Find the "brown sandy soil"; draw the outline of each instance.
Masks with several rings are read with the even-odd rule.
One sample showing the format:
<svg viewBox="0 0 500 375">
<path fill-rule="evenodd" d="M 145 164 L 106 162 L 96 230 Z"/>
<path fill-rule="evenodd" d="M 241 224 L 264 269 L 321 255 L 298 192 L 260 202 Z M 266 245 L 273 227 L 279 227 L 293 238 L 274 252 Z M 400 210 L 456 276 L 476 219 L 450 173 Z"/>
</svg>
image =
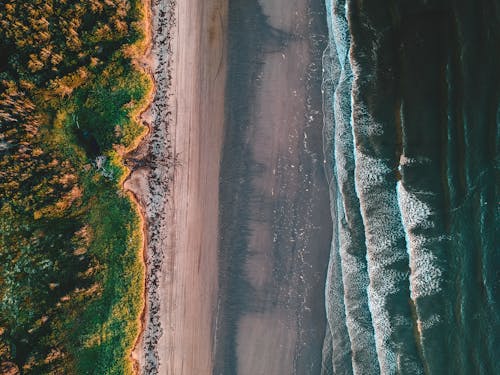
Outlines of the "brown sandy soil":
<svg viewBox="0 0 500 375">
<path fill-rule="evenodd" d="M 147 238 L 146 261 L 147 266 L 145 328 L 134 354 L 144 374 L 209 374 L 212 370 L 215 315 L 217 292 L 218 191 L 220 155 L 223 138 L 226 53 L 227 0 L 161 0 L 152 2 L 153 43 L 151 68 L 156 88 L 155 96 L 150 112 L 142 116 L 150 121 L 150 133 L 131 157 L 134 170 L 125 186 L 133 191 L 144 208 L 147 224 Z"/>
</svg>

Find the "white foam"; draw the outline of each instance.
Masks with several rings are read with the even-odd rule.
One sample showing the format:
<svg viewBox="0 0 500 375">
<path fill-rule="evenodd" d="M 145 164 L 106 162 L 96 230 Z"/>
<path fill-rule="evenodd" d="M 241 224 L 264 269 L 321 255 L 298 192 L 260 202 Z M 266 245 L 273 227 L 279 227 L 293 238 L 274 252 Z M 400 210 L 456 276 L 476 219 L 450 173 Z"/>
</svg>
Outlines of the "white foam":
<svg viewBox="0 0 500 375">
<path fill-rule="evenodd" d="M 400 356 L 406 353 L 401 343 L 395 342 L 393 335 L 396 329 L 404 329 L 411 330 L 412 322 L 410 316 L 396 315 L 387 309 L 393 294 L 406 294 L 409 287 L 409 273 L 400 270 L 402 264 L 409 263 L 408 256 L 404 242 L 404 232 L 396 192 L 389 187 L 393 172 L 387 160 L 375 158 L 357 150 L 356 157 L 356 186 L 359 193 L 365 227 L 365 231 L 367 247 L 368 268 L 370 277 L 370 285 L 368 290 L 370 310 L 373 318 L 378 356 L 382 374 L 396 374 L 401 361 Z M 419 374 L 419 365 L 411 357 L 404 360 L 405 368 L 414 367 Z"/>
<path fill-rule="evenodd" d="M 442 281 L 443 271 L 439 265 L 438 259 L 427 246 L 429 245 L 435 245 L 437 241 L 441 241 L 447 239 L 444 237 L 430 239 L 414 230 L 428 229 L 434 227 L 434 223 L 431 219 L 432 212 L 431 208 L 414 194 L 406 190 L 402 184 L 398 182 L 397 190 L 398 200 L 402 215 L 402 219 L 404 224 L 410 257 L 410 264 L 411 274 L 410 278 L 411 296 L 414 300 L 419 297 L 432 295 L 439 293 L 442 289 Z"/>
<path fill-rule="evenodd" d="M 356 171 L 357 187 L 360 192 L 362 190 L 366 192 L 370 191 L 374 186 L 379 185 L 385 181 L 388 174 L 389 174 L 393 171 L 388 166 L 386 161 L 382 159 L 374 158 L 361 152 L 356 152 Z M 380 197 L 379 199 L 383 199 L 385 197 Z"/>
</svg>

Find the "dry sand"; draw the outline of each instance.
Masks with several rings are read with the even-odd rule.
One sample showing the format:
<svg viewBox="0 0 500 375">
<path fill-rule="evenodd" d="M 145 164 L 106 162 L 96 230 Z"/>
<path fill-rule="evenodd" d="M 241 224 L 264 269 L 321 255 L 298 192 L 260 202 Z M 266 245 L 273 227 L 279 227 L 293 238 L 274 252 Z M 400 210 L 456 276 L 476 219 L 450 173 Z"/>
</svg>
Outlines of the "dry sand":
<svg viewBox="0 0 500 375">
<path fill-rule="evenodd" d="M 220 153 L 223 137 L 224 110 L 225 68 L 224 43 L 226 36 L 224 29 L 227 5 L 223 1 L 185 0 L 178 2 L 177 19 L 177 45 L 174 51 L 175 61 L 173 90 L 176 103 L 174 139 L 174 151 L 178 158 L 173 181 L 173 203 L 172 242 L 167 251 L 163 279 L 159 282 L 162 292 L 161 317 L 160 322 L 165 331 L 159 343 L 161 374 L 210 374 L 212 369 L 213 345 L 217 288 L 218 218 L 218 197 Z"/>
<path fill-rule="evenodd" d="M 150 133 L 131 158 L 135 168 L 125 187 L 133 191 L 142 205 L 147 225 L 147 243 L 146 256 L 147 272 L 146 285 L 147 289 L 144 331 L 134 353 L 143 374 L 208 374 L 212 372 L 215 316 L 217 296 L 218 204 L 219 170 L 221 147 L 223 139 L 226 50 L 227 0 L 152 0 L 153 42 L 151 68 L 156 87 L 155 97 L 150 112 L 143 117 L 149 119 Z"/>
</svg>

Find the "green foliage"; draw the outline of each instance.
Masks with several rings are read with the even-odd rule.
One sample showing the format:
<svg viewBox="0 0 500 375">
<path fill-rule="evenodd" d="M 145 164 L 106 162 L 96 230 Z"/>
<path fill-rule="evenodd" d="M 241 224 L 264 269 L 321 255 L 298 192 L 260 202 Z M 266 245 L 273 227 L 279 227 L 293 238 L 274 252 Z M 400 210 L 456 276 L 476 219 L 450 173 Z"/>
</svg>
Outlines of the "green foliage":
<svg viewBox="0 0 500 375">
<path fill-rule="evenodd" d="M 121 374 L 131 371 L 130 365 L 124 360 L 137 333 L 137 323 L 131 317 L 137 318 L 137 314 L 141 307 L 142 293 L 141 277 L 143 272 L 137 251 L 129 251 L 140 246 L 140 237 L 138 232 L 139 224 L 133 208 L 128 200 L 122 199 L 112 191 L 99 195 L 101 203 L 90 212 L 90 226 L 99 229 L 95 234 L 96 239 L 89 250 L 98 256 L 97 260 L 99 264 L 105 265 L 106 270 L 98 275 L 100 285 L 105 285 L 100 298 L 89 305 L 81 318 L 85 323 L 79 325 L 75 332 L 75 337 L 80 337 L 83 341 L 81 345 L 77 342 L 72 343 L 79 359 L 78 373 L 115 374 Z M 110 257 L 116 258 L 114 262 L 109 262 Z M 88 191 L 93 192 L 91 187 Z"/>
<path fill-rule="evenodd" d="M 119 155 L 144 131 L 133 119 L 144 102 L 150 84 L 148 78 L 136 69 L 124 52 L 124 47 L 138 41 L 141 35 L 136 26 L 141 16 L 138 0 L 93 0 L 82 2 L 74 0 L 39 0 L 19 1 L 9 0 L 0 3 L 0 363 L 13 363 L 26 374 L 123 374 L 132 372 L 129 356 L 138 329 L 137 322 L 142 304 L 143 272 L 140 256 L 141 235 L 138 215 L 130 199 L 121 192 L 118 185 L 125 172 Z"/>
<path fill-rule="evenodd" d="M 94 137 L 100 150 L 107 153 L 110 145 L 119 143 L 127 147 L 141 134 L 141 130 L 130 117 L 136 109 L 142 102 L 148 90 L 148 82 L 146 77 L 138 75 L 131 65 L 129 60 L 125 59 L 121 54 L 116 54 L 105 69 L 103 69 L 95 80 L 86 85 L 73 96 L 77 104 L 75 114 L 81 131 L 86 131 Z"/>
</svg>

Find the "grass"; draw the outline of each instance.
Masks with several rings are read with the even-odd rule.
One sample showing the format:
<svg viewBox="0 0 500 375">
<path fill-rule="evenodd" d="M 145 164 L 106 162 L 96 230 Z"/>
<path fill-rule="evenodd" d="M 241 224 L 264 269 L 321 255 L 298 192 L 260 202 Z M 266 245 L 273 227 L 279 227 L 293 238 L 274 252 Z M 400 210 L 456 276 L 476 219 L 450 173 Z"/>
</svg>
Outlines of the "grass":
<svg viewBox="0 0 500 375">
<path fill-rule="evenodd" d="M 134 370 L 131 352 L 138 336 L 140 324 L 139 318 L 144 306 L 144 265 L 142 259 L 142 220 L 132 197 L 122 190 L 128 171 L 123 164 L 123 155 L 136 146 L 147 129 L 138 122 L 139 115 L 152 96 L 152 82 L 134 59 L 143 55 L 149 40 L 141 34 L 147 24 L 145 13 L 148 0 L 130 0 L 130 9 L 117 0 L 89 4 L 75 1 L 51 4 L 41 9 L 34 0 L 14 8 L 11 3 L 0 5 L 4 11 L 0 33 L 10 43 L 29 38 L 29 49 L 16 44 L 15 54 L 0 73 L 0 124 L 7 137 L 8 150 L 0 153 L 0 334 L 0 363 L 12 363 L 24 374 L 132 374 Z M 36 38 L 36 19 L 45 24 L 50 17 L 53 34 L 44 34 L 65 58 L 59 69 L 29 70 L 17 62 L 36 54 L 39 61 L 49 50 L 42 50 Z M 98 12 L 81 24 L 77 38 L 87 50 L 80 49 L 77 57 L 67 40 L 59 36 L 84 11 L 88 13 L 95 5 L 108 11 Z M 112 32 L 102 40 L 93 33 L 103 21 L 127 31 L 122 36 Z M 23 27 L 5 28 L 9 24 Z"/>
<path fill-rule="evenodd" d="M 104 168 L 113 171 L 112 179 L 102 176 L 93 170 L 81 173 L 84 194 L 83 201 L 88 202 L 89 211 L 86 222 L 93 231 L 93 238 L 88 251 L 96 260 L 99 267 L 96 278 L 99 287 L 96 291 L 97 296 L 78 319 L 72 336 L 79 339 L 71 344 L 71 350 L 76 360 L 77 372 L 83 374 L 133 374 L 131 352 L 139 331 L 139 317 L 143 308 L 144 268 L 141 251 L 143 241 L 140 216 L 131 198 L 122 191 L 122 182 L 128 171 L 123 167 L 120 154 L 116 151 L 117 145 L 128 149 L 143 133 L 145 128 L 137 123 L 134 116 L 144 104 L 144 99 L 150 90 L 150 83 L 147 77 L 132 66 L 120 60 L 118 66 L 111 65 L 107 71 L 81 89 L 67 105 L 68 109 L 75 108 L 80 128 L 89 130 L 95 136 L 102 152 L 109 159 Z M 82 148 L 75 145 L 73 114 L 66 113 L 66 120 L 62 138 L 68 141 L 66 153 L 69 157 L 79 159 L 78 165 L 88 162 Z M 73 321 L 68 321 L 68 329 L 72 329 Z M 115 144 L 117 132 L 121 141 Z M 95 96 L 88 95 L 97 92 Z"/>
<path fill-rule="evenodd" d="M 85 221 L 92 230 L 92 240 L 88 252 L 96 260 L 95 280 L 97 284 L 94 297 L 81 315 L 67 318 L 67 329 L 71 332 L 70 351 L 75 360 L 77 374 L 133 374 L 131 353 L 139 332 L 139 319 L 144 303 L 144 267 L 141 250 L 143 242 L 141 218 L 131 197 L 122 191 L 122 183 L 128 172 L 122 162 L 122 154 L 135 145 L 146 129 L 137 122 L 138 115 L 145 106 L 150 95 L 152 83 L 149 77 L 118 52 L 110 64 L 94 79 L 78 89 L 72 97 L 62 103 L 55 124 L 52 138 L 57 143 L 64 155 L 80 166 L 80 178 L 83 182 L 84 200 L 88 208 Z M 75 127 L 88 131 L 96 139 L 101 153 L 109 158 L 104 168 L 113 171 L 112 179 L 102 176 L 92 168 L 86 172 L 89 161 L 85 148 L 79 145 L 75 133 Z"/>
</svg>

